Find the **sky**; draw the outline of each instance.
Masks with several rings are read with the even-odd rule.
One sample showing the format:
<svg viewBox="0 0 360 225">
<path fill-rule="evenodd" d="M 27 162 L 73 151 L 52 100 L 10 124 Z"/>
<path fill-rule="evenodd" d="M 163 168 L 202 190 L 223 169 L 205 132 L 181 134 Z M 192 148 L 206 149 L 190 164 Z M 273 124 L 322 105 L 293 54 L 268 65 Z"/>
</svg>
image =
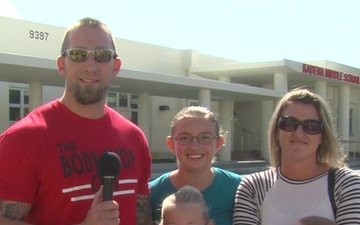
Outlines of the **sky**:
<svg viewBox="0 0 360 225">
<path fill-rule="evenodd" d="M 59 1 L 41 0 L 0 0 L 0 15 L 62 27 L 67 27 L 75 21 L 84 17 L 92 17 L 100 20 L 107 24 L 113 32 L 115 37 L 183 50 L 192 49 L 196 50 L 200 53 L 245 62 L 253 62 L 276 61 L 284 59 L 297 61 L 322 60 L 327 60 L 358 68 L 360 68 L 360 0 L 354 0 L 63 0 Z"/>
</svg>

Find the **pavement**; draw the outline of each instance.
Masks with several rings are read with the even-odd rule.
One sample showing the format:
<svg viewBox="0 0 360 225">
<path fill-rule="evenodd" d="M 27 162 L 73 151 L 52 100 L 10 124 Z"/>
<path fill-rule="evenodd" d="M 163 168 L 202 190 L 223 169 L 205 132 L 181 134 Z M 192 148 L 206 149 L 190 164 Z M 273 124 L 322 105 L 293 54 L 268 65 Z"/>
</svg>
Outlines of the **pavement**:
<svg viewBox="0 0 360 225">
<path fill-rule="evenodd" d="M 235 161 L 219 162 L 215 162 L 213 165 L 216 167 L 222 168 L 227 170 L 232 171 L 241 175 L 249 174 L 255 172 L 266 170 L 269 166 L 269 165 L 268 161 L 262 160 L 252 160 L 250 161 Z M 177 168 L 177 164 L 175 163 L 153 163 L 152 166 L 152 173 L 151 180 L 154 179 L 164 173 L 167 172 L 171 171 Z M 356 169 L 360 169 L 360 159 L 352 159 L 347 162 L 350 168 Z"/>
</svg>

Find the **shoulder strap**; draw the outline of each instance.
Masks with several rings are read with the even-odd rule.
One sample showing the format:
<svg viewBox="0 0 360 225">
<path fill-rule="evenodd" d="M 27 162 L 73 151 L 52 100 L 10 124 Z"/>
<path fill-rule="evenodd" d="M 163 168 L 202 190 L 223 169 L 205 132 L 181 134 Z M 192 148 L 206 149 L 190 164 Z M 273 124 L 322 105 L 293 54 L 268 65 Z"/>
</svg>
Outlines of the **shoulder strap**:
<svg viewBox="0 0 360 225">
<path fill-rule="evenodd" d="M 335 186 L 335 172 L 339 169 L 337 168 L 331 167 L 328 173 L 328 191 L 329 197 L 333 211 L 334 216 L 336 219 L 336 215 L 337 207 L 335 201 L 335 194 L 334 190 Z"/>
</svg>

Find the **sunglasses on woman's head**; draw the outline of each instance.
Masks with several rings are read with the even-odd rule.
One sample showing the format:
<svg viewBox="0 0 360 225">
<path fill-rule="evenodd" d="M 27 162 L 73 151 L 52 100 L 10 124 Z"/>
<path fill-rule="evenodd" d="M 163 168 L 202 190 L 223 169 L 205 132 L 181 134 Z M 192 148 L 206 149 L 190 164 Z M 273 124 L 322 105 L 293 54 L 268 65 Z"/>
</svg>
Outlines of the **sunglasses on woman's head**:
<svg viewBox="0 0 360 225">
<path fill-rule="evenodd" d="M 110 49 L 101 49 L 89 50 L 82 48 L 71 48 L 66 50 L 60 55 L 63 56 L 68 55 L 72 61 L 79 62 L 85 62 L 88 57 L 90 53 L 93 54 L 94 58 L 97 62 L 106 62 L 110 61 L 112 57 L 116 59 L 117 55 L 116 52 Z"/>
<path fill-rule="evenodd" d="M 304 132 L 308 134 L 313 135 L 319 134 L 323 132 L 323 124 L 319 121 L 310 119 L 301 121 L 293 117 L 285 116 L 286 117 L 281 117 L 278 122 L 278 127 L 282 130 L 288 132 L 293 132 L 301 125 L 302 128 Z"/>
</svg>

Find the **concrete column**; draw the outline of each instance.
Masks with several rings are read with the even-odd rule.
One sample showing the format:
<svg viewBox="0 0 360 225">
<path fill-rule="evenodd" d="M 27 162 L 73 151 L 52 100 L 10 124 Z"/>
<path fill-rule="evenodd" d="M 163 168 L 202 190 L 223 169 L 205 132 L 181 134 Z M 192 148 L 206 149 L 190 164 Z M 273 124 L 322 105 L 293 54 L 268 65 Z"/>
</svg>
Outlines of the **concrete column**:
<svg viewBox="0 0 360 225">
<path fill-rule="evenodd" d="M 225 144 L 219 152 L 219 161 L 230 161 L 231 159 L 231 152 L 233 149 L 233 132 L 234 110 L 234 103 L 230 101 L 220 101 L 219 104 L 219 123 L 222 125 L 224 132 L 228 132 L 227 133 L 225 137 Z"/>
<path fill-rule="evenodd" d="M 315 88 L 314 88 L 317 94 L 321 96 L 322 98 L 326 100 L 327 98 L 326 94 L 327 88 L 327 86 L 326 81 L 322 80 L 319 80 L 315 82 Z"/>
<path fill-rule="evenodd" d="M 1 104 L 0 111 L 0 133 L 4 132 L 9 126 L 10 125 L 9 122 L 9 83 L 5 82 L 0 82 L 0 106 Z"/>
<path fill-rule="evenodd" d="M 43 92 L 42 85 L 43 87 L 42 83 L 38 82 L 33 82 L 29 84 L 29 110 L 31 111 L 38 107 L 39 106 L 43 104 L 43 99 L 42 94 Z"/>
<path fill-rule="evenodd" d="M 349 120 L 350 100 L 350 87 L 348 86 L 341 86 L 339 89 L 339 103 L 338 101 L 339 109 L 338 128 L 339 128 L 340 138 L 343 140 L 349 140 Z"/>
<path fill-rule="evenodd" d="M 269 123 L 273 113 L 275 107 L 275 103 L 274 100 L 265 100 L 261 102 L 262 106 L 261 134 L 261 155 L 265 160 L 269 160 L 270 158 L 269 149 L 268 135 Z M 270 84 L 264 84 L 263 87 L 265 88 L 272 89 L 274 85 Z"/>
<path fill-rule="evenodd" d="M 275 73 L 274 76 L 274 90 L 283 90 L 287 91 L 288 89 L 288 75 L 285 73 Z"/>
<path fill-rule="evenodd" d="M 149 94 L 147 93 L 139 93 L 138 96 L 138 125 L 143 131 L 148 140 L 150 140 L 150 133 L 151 135 L 150 128 L 150 113 Z"/>
<path fill-rule="evenodd" d="M 200 89 L 199 92 L 199 102 L 200 106 L 207 107 L 209 109 L 211 109 L 211 91 L 208 89 Z"/>
<path fill-rule="evenodd" d="M 233 133 L 234 127 L 234 102 L 221 100 L 219 103 L 219 121 L 220 123 L 223 127 L 224 132 L 226 132 L 225 139 L 225 144 L 219 153 L 219 161 L 231 161 L 231 156 L 234 149 L 234 131 Z M 231 83 L 231 77 L 219 77 L 218 80 L 222 82 Z M 236 134 L 239 135 L 240 137 L 240 134 Z"/>
</svg>

